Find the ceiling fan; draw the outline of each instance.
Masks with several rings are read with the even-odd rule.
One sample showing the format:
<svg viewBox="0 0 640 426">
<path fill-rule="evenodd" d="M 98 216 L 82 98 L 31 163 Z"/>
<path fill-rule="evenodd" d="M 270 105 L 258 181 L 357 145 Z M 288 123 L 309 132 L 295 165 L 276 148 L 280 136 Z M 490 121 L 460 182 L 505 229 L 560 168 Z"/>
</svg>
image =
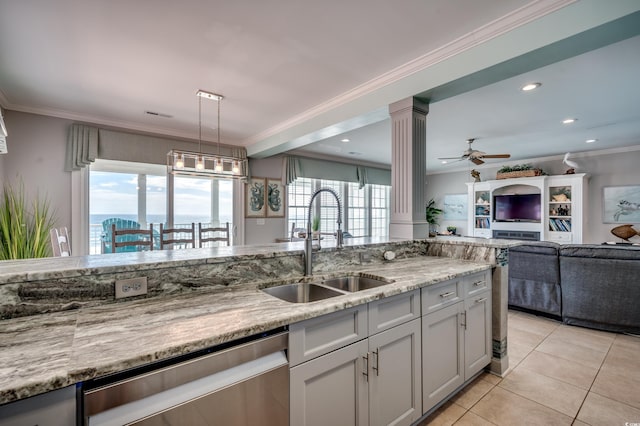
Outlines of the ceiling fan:
<svg viewBox="0 0 640 426">
<path fill-rule="evenodd" d="M 490 158 L 510 158 L 510 154 L 488 154 L 484 152 L 478 150 L 472 149 L 471 144 L 474 142 L 475 138 L 467 139 L 468 147 L 463 153 L 463 155 L 459 157 L 453 157 L 437 158 L 440 160 L 455 160 L 459 161 L 467 159 L 477 165 L 480 165 L 484 163 L 483 159 Z"/>
</svg>

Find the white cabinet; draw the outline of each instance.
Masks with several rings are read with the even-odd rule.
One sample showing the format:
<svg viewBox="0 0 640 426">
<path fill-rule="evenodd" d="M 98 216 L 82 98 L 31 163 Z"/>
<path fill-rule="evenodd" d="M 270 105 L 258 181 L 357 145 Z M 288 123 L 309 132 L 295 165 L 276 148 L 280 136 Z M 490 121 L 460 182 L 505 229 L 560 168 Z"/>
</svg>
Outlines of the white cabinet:
<svg viewBox="0 0 640 426">
<path fill-rule="evenodd" d="M 369 401 L 370 425 L 408 425 L 421 416 L 421 351 L 420 318 L 372 336 L 368 339 L 369 345 Z"/>
<path fill-rule="evenodd" d="M 355 425 L 364 426 L 368 425 L 369 414 L 368 407 L 368 382 L 365 374 L 368 370 L 367 364 L 368 342 L 363 340 L 301 364 L 290 369 L 290 425 L 295 426 Z"/>
<path fill-rule="evenodd" d="M 428 412 L 490 363 L 492 351 L 491 344 L 491 277 L 490 270 L 459 279 L 449 281 L 422 289 L 422 305 L 424 314 L 422 318 L 422 337 L 423 413 Z M 451 303 L 434 304 L 434 300 L 453 291 L 452 284 L 456 287 L 456 294 L 461 296 Z"/>
<path fill-rule="evenodd" d="M 368 323 L 373 332 L 354 343 L 350 342 L 357 327 L 352 323 L 352 327 L 345 326 L 354 315 L 337 312 L 295 324 L 290 327 L 290 360 L 305 360 L 290 368 L 290 425 L 324 425 L 331 424 L 354 425 L 409 425 L 421 416 L 421 347 L 419 290 L 372 302 L 367 306 L 350 308 L 359 312 L 356 316 L 360 324 Z M 299 336 L 315 336 L 313 344 L 304 343 L 306 339 Z M 335 349 L 336 342 L 346 342 L 342 347 Z M 315 353 L 320 354 L 312 358 L 301 354 Z M 326 352 L 313 348 L 333 348 Z"/>
</svg>

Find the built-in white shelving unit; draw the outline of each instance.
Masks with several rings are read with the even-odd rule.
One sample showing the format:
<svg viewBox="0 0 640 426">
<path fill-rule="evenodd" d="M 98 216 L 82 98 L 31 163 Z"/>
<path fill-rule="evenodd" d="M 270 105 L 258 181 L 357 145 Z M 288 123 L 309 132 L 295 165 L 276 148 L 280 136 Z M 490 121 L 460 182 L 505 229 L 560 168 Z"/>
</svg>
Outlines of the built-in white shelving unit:
<svg viewBox="0 0 640 426">
<path fill-rule="evenodd" d="M 508 238 L 552 241 L 564 244 L 573 243 L 581 243 L 586 225 L 585 211 L 588 178 L 587 174 L 571 174 L 569 175 L 528 177 L 468 183 L 468 227 L 472 236 L 487 238 Z M 520 195 L 523 194 L 540 194 L 540 221 L 495 221 L 495 195 Z"/>
</svg>

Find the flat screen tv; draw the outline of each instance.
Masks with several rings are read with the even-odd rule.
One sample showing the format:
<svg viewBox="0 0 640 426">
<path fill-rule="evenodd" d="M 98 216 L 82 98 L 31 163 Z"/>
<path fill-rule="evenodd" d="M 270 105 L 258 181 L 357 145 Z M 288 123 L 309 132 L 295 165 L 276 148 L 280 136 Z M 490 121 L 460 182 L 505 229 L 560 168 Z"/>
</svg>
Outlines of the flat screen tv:
<svg viewBox="0 0 640 426">
<path fill-rule="evenodd" d="M 500 221 L 525 222 L 540 222 L 541 218 L 541 194 L 520 194 L 516 195 L 494 195 L 494 221 Z"/>
</svg>

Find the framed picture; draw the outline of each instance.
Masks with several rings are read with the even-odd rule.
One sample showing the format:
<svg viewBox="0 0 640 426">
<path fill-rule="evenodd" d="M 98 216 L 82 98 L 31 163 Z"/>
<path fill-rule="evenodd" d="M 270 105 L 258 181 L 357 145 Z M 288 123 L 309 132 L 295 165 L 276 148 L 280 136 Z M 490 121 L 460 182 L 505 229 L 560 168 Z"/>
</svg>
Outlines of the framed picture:
<svg viewBox="0 0 640 426">
<path fill-rule="evenodd" d="M 281 180 L 277 179 L 267 179 L 266 196 L 266 217 L 285 217 L 285 212 L 286 188 L 282 184 Z"/>
<path fill-rule="evenodd" d="M 603 188 L 603 223 L 640 223 L 640 185 L 631 185 L 627 186 L 612 186 Z"/>
<path fill-rule="evenodd" d="M 255 177 L 248 180 L 245 186 L 245 217 L 250 218 L 266 217 L 266 210 L 265 202 L 266 198 L 265 189 L 266 178 L 259 178 Z"/>
<path fill-rule="evenodd" d="M 445 194 L 444 197 L 443 216 L 444 220 L 457 220 L 462 221 L 467 220 L 467 202 L 468 194 Z"/>
</svg>

